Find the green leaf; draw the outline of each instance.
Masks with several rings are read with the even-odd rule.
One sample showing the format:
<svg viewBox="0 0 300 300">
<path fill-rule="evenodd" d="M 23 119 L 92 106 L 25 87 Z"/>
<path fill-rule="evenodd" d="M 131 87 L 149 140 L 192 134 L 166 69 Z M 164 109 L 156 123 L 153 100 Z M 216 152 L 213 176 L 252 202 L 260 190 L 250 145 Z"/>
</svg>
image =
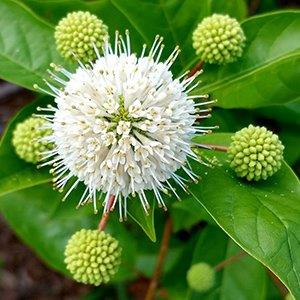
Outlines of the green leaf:
<svg viewBox="0 0 300 300">
<path fill-rule="evenodd" d="M 214 267 L 228 258 L 241 252 L 241 248 L 236 245 L 221 229 L 215 226 L 209 225 L 201 231 L 197 233 L 187 242 L 182 254 L 178 259 L 178 263 L 164 276 L 163 285 L 166 289 L 170 298 L 176 300 L 186 299 L 187 300 L 205 299 L 216 300 L 220 299 L 225 300 L 234 299 L 266 299 L 266 290 L 268 283 L 264 268 L 258 261 L 249 256 L 242 257 L 226 267 L 226 268 L 217 272 L 215 285 L 212 289 L 205 293 L 199 293 L 194 291 L 189 288 L 186 279 L 187 272 L 191 265 L 201 262 L 205 262 Z M 178 280 L 174 280 L 174 274 L 176 274 L 176 278 L 181 278 Z"/>
<path fill-rule="evenodd" d="M 173 227 L 175 232 L 183 229 L 187 230 L 191 228 L 195 224 L 201 221 L 205 221 L 211 224 L 215 224 L 214 220 L 211 217 L 203 207 L 191 197 L 185 197 L 183 201 L 175 201 L 171 207 L 171 215 L 173 222 Z"/>
<path fill-rule="evenodd" d="M 251 255 L 272 270 L 287 286 L 297 299 L 300 295 L 299 287 L 300 281 L 300 259 L 298 254 L 300 250 L 300 223 L 299 219 L 300 211 L 300 188 L 299 181 L 288 166 L 284 163 L 282 167 L 276 174 L 265 181 L 251 183 L 237 178 L 226 160 L 226 153 L 213 153 L 224 166 L 214 168 L 208 171 L 202 167 L 195 166 L 195 171 L 200 174 L 206 174 L 198 185 L 192 185 L 191 190 L 195 198 L 204 206 L 214 219 L 235 242 Z M 226 145 L 230 144 L 230 134 L 216 134 L 208 136 L 199 137 L 197 142 L 206 143 L 212 143 Z M 207 156 L 210 151 L 203 150 Z"/>
<path fill-rule="evenodd" d="M 195 93 L 210 93 L 213 97 L 218 99 L 218 105 L 225 108 L 252 108 L 278 104 L 282 104 L 294 101 L 299 100 L 300 90 L 300 71 L 299 67 L 300 59 L 300 11 L 284 11 L 282 12 L 276 12 L 250 18 L 243 22 L 242 26 L 245 32 L 247 38 L 247 42 L 243 56 L 235 63 L 223 66 L 205 65 L 203 74 L 201 77 L 203 84 Z"/>
<path fill-rule="evenodd" d="M 238 261 L 232 263 L 223 270 L 222 282 L 221 287 L 221 300 L 233 300 L 237 299 L 241 300 L 256 299 L 266 299 L 266 291 L 268 283 L 267 275 L 263 266 L 257 261 L 249 256 L 240 258 Z M 230 241 L 228 242 L 226 258 L 228 258 L 239 254 L 241 250 L 234 242 Z"/>
<path fill-rule="evenodd" d="M 94 215 L 90 206 L 83 207 L 77 210 L 75 208 L 77 199 L 79 196 L 78 192 L 73 198 L 65 202 L 61 203 L 61 194 L 53 190 L 50 184 L 42 184 L 37 186 L 10 193 L 0 198 L 0 210 L 11 227 L 24 242 L 29 246 L 51 267 L 67 275 L 68 275 L 64 262 L 64 250 L 67 242 L 71 235 L 82 228 L 95 229 L 102 215 Z M 118 273 L 113 280 L 117 281 L 131 278 L 135 275 L 132 267 L 135 263 L 136 249 L 136 245 L 135 241 L 120 222 L 113 216 L 107 226 L 106 231 L 111 233 L 118 240 L 123 249 L 122 254 L 122 264 Z"/>
<path fill-rule="evenodd" d="M 276 121 L 280 121 L 280 122 L 292 125 L 300 126 L 300 100 L 294 102 L 283 105 L 277 106 L 279 105 L 276 105 L 258 109 L 257 112 L 263 116 L 271 119 L 275 119 Z"/>
<path fill-rule="evenodd" d="M 10 193 L 0 198 L 0 210 L 8 223 L 22 240 L 28 245 L 50 266 L 56 270 L 67 274 L 63 261 L 64 257 L 64 248 L 67 241 L 74 232 L 82 228 L 91 228 L 96 227 L 97 222 L 96 217 L 92 214 L 90 209 L 85 208 L 75 211 L 74 204 L 69 201 L 61 203 L 61 196 L 58 192 L 53 191 L 50 184 L 42 184 L 37 186 Z"/>
<path fill-rule="evenodd" d="M 222 270 L 217 273 L 215 286 L 208 292 L 200 294 L 189 289 L 188 292 L 188 299 L 215 299 L 230 300 L 265 299 L 267 280 L 266 274 L 263 266 L 257 261 L 249 256 L 242 257 L 232 263 Z M 208 263 L 213 267 L 225 260 L 233 256 L 240 254 L 241 249 L 219 229 L 213 226 L 208 226 L 200 237 L 194 250 L 192 265 L 203 261 Z"/>
<path fill-rule="evenodd" d="M 0 143 L 0 160 L 2 163 L 0 171 L 0 196 L 29 187 L 51 181 L 52 177 L 49 173 L 47 168 L 44 168 L 37 170 L 36 165 L 24 162 L 23 160 L 19 159 L 15 152 L 14 148 L 11 142 L 13 132 L 17 124 L 21 122 L 32 115 L 32 113 L 36 111 L 36 107 L 40 105 L 45 106 L 50 99 L 46 97 L 42 97 L 26 106 L 11 120 L 4 133 Z"/>
<path fill-rule="evenodd" d="M 0 12 L 1 16 L 0 21 L 0 77 L 6 80 L 33 90 L 33 83 L 42 84 L 42 78 L 46 78 L 46 71 L 50 63 L 54 61 L 59 64 L 62 60 L 56 51 L 54 42 L 53 29 L 50 25 L 35 15 L 25 6 L 18 1 L 8 0 L 1 0 L 0 5 Z"/>
<path fill-rule="evenodd" d="M 24 0 L 22 1 L 36 12 L 54 24 L 68 12 L 74 10 L 88 10 L 97 15 L 109 26 L 110 32 L 112 35 L 116 29 L 122 32 L 127 28 L 132 32 L 132 39 L 135 45 L 139 45 L 139 47 L 132 47 L 138 51 L 142 47 L 141 41 L 151 44 L 154 38 L 157 34 L 162 35 L 165 39 L 164 43 L 166 47 L 164 52 L 168 55 L 176 45 L 180 46 L 182 52 L 179 58 L 181 68 L 184 67 L 195 58 L 195 52 L 192 47 L 192 43 L 191 36 L 198 23 L 206 16 L 210 15 L 215 12 L 228 14 L 239 19 L 245 18 L 246 14 L 246 5 L 244 0 L 234 0 L 228 1 L 222 0 L 158 0 L 150 1 L 130 0 L 96 1 L 88 2 L 77 0 L 35 1 L 37 0 Z"/>
<path fill-rule="evenodd" d="M 131 218 L 137 223 L 140 225 L 143 230 L 154 243 L 156 240 L 156 235 L 154 223 L 154 219 L 155 201 L 152 201 L 151 207 L 148 215 L 146 214 L 145 213 L 139 199 L 137 197 L 128 200 L 128 213 Z"/>
</svg>

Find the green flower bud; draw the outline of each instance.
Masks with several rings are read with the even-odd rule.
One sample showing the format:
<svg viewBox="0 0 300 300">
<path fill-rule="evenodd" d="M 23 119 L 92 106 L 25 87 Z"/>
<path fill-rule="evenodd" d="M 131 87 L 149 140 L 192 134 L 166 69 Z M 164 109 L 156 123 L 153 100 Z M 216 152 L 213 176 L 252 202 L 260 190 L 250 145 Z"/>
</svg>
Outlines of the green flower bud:
<svg viewBox="0 0 300 300">
<path fill-rule="evenodd" d="M 283 156 L 284 147 L 278 137 L 278 136 L 269 131 L 264 127 L 250 125 L 237 132 L 232 137 L 232 142 L 228 150 L 228 156 L 230 160 L 230 165 L 235 171 L 239 177 L 246 177 L 249 181 L 253 180 L 257 181 L 261 179 L 266 179 L 271 176 L 280 169 Z"/>
<path fill-rule="evenodd" d="M 88 12 L 79 11 L 77 12 L 68 13 L 67 16 L 60 20 L 55 29 L 55 37 L 57 48 L 63 57 L 74 60 L 78 59 L 84 63 L 87 63 L 96 59 L 96 55 L 94 46 L 99 49 L 104 45 L 104 41 L 108 38 L 108 27 L 104 24 L 102 20 Z"/>
<path fill-rule="evenodd" d="M 212 288 L 215 282 L 215 271 L 209 264 L 202 262 L 201 262 L 191 266 L 187 273 L 187 281 L 190 288 L 196 291 L 201 292 L 205 292 Z"/>
<path fill-rule="evenodd" d="M 212 64 L 224 64 L 236 61 L 242 54 L 246 39 L 243 31 L 237 20 L 226 15 L 214 14 L 213 15 L 205 18 L 199 23 L 192 36 L 194 49 L 196 50 L 196 54 L 199 55 L 202 61 Z"/>
<path fill-rule="evenodd" d="M 117 272 L 121 261 L 121 253 L 122 249 L 119 245 L 118 241 L 108 234 L 102 231 L 96 230 L 90 230 L 82 229 L 74 234 L 69 240 L 65 250 L 65 262 L 69 271 L 77 282 L 98 286 L 102 283 L 108 283 Z"/>
<path fill-rule="evenodd" d="M 12 144 L 13 144 L 16 153 L 19 157 L 27 162 L 36 164 L 42 159 L 41 153 L 45 151 L 53 149 L 53 143 L 46 141 L 41 140 L 41 138 L 51 135 L 52 130 L 43 128 L 49 122 L 41 118 L 35 117 L 30 117 L 22 122 L 18 124 L 13 132 Z"/>
</svg>

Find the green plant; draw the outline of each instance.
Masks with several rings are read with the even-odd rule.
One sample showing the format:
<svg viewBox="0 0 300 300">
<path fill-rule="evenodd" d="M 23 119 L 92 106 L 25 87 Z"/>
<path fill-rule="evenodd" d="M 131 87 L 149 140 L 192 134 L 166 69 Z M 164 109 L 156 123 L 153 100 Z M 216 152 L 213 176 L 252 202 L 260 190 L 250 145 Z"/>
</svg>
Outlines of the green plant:
<svg viewBox="0 0 300 300">
<path fill-rule="evenodd" d="M 151 278 L 147 299 L 152 299 L 158 289 L 166 290 L 171 299 L 228 298 L 233 295 L 237 299 L 267 299 L 272 296 L 269 289 L 270 279 L 265 270 L 265 266 L 278 277 L 296 299 L 300 298 L 300 266 L 299 255 L 300 223 L 299 181 L 288 163 L 294 168 L 299 160 L 299 152 L 296 145 L 299 126 L 299 73 L 297 68 L 300 58 L 300 12 L 296 10 L 284 10 L 247 17 L 247 5 L 243 0 L 142 1 L 134 0 L 96 1 L 66 0 L 62 1 L 2 0 L 0 4 L 0 77 L 28 89 L 38 86 L 42 95 L 21 110 L 9 123 L 0 143 L 0 210 L 11 227 L 48 265 L 64 274 L 69 275 L 64 262 L 64 250 L 68 240 L 75 232 L 83 228 L 95 229 L 101 218 L 101 203 L 106 204 L 100 227 L 117 239 L 122 249 L 122 260 L 118 273 L 111 279 L 113 284 L 135 279 L 139 274 Z M 67 13 L 78 10 L 87 11 L 98 16 L 107 26 L 112 41 L 117 29 L 123 36 L 119 43 L 127 43 L 127 28 L 130 32 L 131 52 L 140 53 L 143 43 L 150 45 L 157 34 L 164 37 L 164 49 L 160 60 L 164 62 L 177 44 L 181 50 L 172 67 L 174 77 L 185 74 L 182 78 L 202 81 L 189 95 L 187 102 L 197 95 L 204 96 L 196 101 L 209 105 L 202 112 L 197 135 L 193 138 L 190 164 L 192 171 L 175 173 L 184 178 L 183 188 L 173 182 L 161 189 L 159 197 L 150 190 L 140 197 L 133 191 L 129 197 L 110 197 L 110 192 L 95 196 L 96 191 L 87 190 L 75 177 L 67 183 L 64 195 L 53 189 L 51 184 L 57 165 L 52 166 L 52 173 L 46 168 L 38 168 L 19 159 L 12 144 L 13 132 L 18 124 L 37 112 L 38 107 L 47 108 L 53 112 L 57 108 L 53 97 L 43 94 L 47 86 L 42 79 L 47 79 L 56 98 L 60 91 L 54 82 L 58 71 L 64 75 L 75 72 L 77 64 L 66 60 L 57 52 L 54 36 L 55 26 Z M 231 168 L 227 152 L 233 133 L 252 123 L 274 128 L 260 123 L 271 118 L 276 122 L 275 129 L 280 128 L 279 137 L 285 147 L 283 157 L 287 160 L 276 173 L 265 180 L 252 182 L 239 178 Z M 210 65 L 200 60 L 192 46 L 192 34 L 201 20 L 215 13 L 226 14 L 239 20 L 246 38 L 242 56 L 232 63 L 223 65 Z M 93 124 L 94 133 L 100 132 L 108 148 L 124 131 L 133 132 L 130 124 L 144 122 L 144 114 L 131 116 L 126 106 L 126 97 L 119 97 L 119 105 L 106 120 L 110 124 L 105 136 L 95 118 Z M 186 275 L 190 266 L 203 261 L 217 269 L 214 287 L 201 295 L 187 286 Z M 92 195 L 94 208 L 89 205 L 75 209 L 80 198 L 82 204 L 90 200 L 81 196 L 85 192 Z M 75 100 L 66 93 L 62 105 L 71 111 L 67 103 Z M 118 213 L 112 211 L 118 199 L 121 219 L 128 223 L 120 223 Z M 137 131 L 155 130 L 146 122 Z M 80 108 L 84 106 L 86 93 L 79 95 Z M 168 207 L 168 213 L 162 213 L 155 206 Z M 94 143 L 90 140 L 89 148 L 93 156 Z M 241 247 L 248 255 L 241 258 Z M 183 233 L 188 234 L 187 241 L 180 237 Z M 209 134 L 212 127 L 214 134 L 200 135 L 203 131 Z M 62 188 L 58 178 L 55 186 Z M 63 84 L 70 79 L 63 77 Z M 136 227 L 137 223 L 146 235 Z M 100 69 L 102 76 L 107 70 Z M 133 109 L 139 110 L 138 102 Z M 220 125 L 217 131 L 213 125 Z M 157 150 L 157 157 L 163 153 Z M 50 63 L 54 68 L 49 72 Z M 162 42 L 157 38 L 156 45 Z M 164 158 L 158 168 L 163 166 Z"/>
</svg>

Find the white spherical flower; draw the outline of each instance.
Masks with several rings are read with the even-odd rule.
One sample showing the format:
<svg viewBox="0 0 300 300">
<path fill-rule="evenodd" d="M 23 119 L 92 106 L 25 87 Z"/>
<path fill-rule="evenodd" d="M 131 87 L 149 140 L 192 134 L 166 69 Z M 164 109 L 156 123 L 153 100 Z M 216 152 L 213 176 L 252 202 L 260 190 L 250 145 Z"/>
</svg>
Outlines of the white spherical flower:
<svg viewBox="0 0 300 300">
<path fill-rule="evenodd" d="M 197 132 L 208 132 L 204 127 L 194 126 L 199 116 L 199 106 L 214 102 L 210 101 L 194 103 L 197 98 L 207 98 L 207 95 L 188 96 L 189 92 L 197 85 L 192 83 L 199 73 L 189 77 L 185 75 L 178 79 L 174 79 L 170 67 L 179 53 L 178 46 L 165 62 L 159 62 L 163 47 L 162 38 L 158 36 L 147 55 L 145 45 L 140 57 L 131 52 L 128 32 L 125 41 L 117 33 L 114 47 L 107 43 L 101 56 L 97 52 L 97 60 L 89 66 L 80 65 L 73 75 L 62 68 L 56 68 L 62 76 L 54 75 L 54 79 L 63 86 L 59 89 L 48 83 L 54 95 L 56 107 L 49 107 L 43 110 L 54 112 L 43 116 L 51 121 L 53 133 L 49 138 L 56 146 L 54 150 L 45 153 L 45 159 L 53 158 L 44 164 L 53 164 L 56 187 L 61 190 L 73 176 L 77 178 L 65 197 L 81 182 L 86 185 L 86 189 L 80 200 L 79 205 L 93 199 L 95 210 L 100 191 L 105 193 L 105 210 L 109 209 L 108 201 L 113 195 L 114 203 L 119 202 L 121 217 L 123 216 L 123 208 L 127 206 L 126 202 L 129 195 L 137 195 L 146 212 L 149 207 L 145 190 L 152 190 L 160 206 L 165 206 L 162 195 L 169 190 L 179 197 L 169 180 L 172 180 L 185 189 L 184 179 L 174 172 L 181 168 L 193 179 L 197 177 L 190 168 L 187 158 L 199 159 L 191 149 L 192 139 Z M 204 108 L 205 117 L 208 110 Z"/>
</svg>

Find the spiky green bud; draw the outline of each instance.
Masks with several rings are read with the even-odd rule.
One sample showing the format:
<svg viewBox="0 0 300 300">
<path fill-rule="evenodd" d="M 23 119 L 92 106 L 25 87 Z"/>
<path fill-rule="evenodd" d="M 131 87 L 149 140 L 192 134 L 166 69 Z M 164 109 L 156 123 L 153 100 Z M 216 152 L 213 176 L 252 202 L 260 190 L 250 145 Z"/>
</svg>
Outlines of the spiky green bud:
<svg viewBox="0 0 300 300">
<path fill-rule="evenodd" d="M 224 64 L 236 61 L 242 54 L 246 39 L 243 31 L 239 23 L 236 19 L 232 18 L 227 15 L 213 14 L 213 15 L 205 18 L 199 23 L 192 36 L 194 49 L 196 50 L 196 54 L 200 56 L 201 60 L 213 64 Z"/>
<path fill-rule="evenodd" d="M 63 57 L 74 60 L 78 59 L 84 63 L 87 63 L 96 59 L 96 55 L 94 46 L 100 50 L 108 36 L 108 27 L 103 22 L 103 21 L 96 16 L 86 11 L 78 11 L 69 13 L 68 12 L 67 16 L 60 20 L 55 29 L 55 37 L 57 48 Z"/>
<path fill-rule="evenodd" d="M 53 149 L 53 144 L 47 141 L 41 140 L 44 137 L 51 135 L 52 131 L 51 129 L 42 128 L 49 122 L 41 118 L 35 117 L 29 117 L 24 121 L 18 124 L 13 132 L 12 143 L 15 149 L 16 154 L 22 159 L 28 162 L 36 164 L 41 160 L 41 153 L 45 151 Z"/>
<path fill-rule="evenodd" d="M 121 260 L 121 252 L 122 250 L 117 240 L 110 235 L 102 231 L 96 230 L 90 230 L 82 229 L 74 234 L 69 240 L 65 250 L 65 262 L 68 269 L 76 281 L 87 284 L 91 284 L 97 286 L 103 283 L 108 283 L 118 270 Z"/>
<path fill-rule="evenodd" d="M 228 150 L 228 156 L 230 160 L 230 165 L 235 171 L 239 177 L 245 177 L 249 181 L 253 180 L 257 181 L 261 179 L 266 179 L 271 176 L 280 169 L 283 156 L 284 147 L 276 134 L 269 131 L 264 127 L 250 125 L 237 132 L 232 137 L 232 142 Z"/>
<path fill-rule="evenodd" d="M 191 266 L 187 273 L 187 281 L 190 288 L 196 291 L 201 292 L 205 292 L 212 288 L 215 282 L 215 270 L 208 264 L 204 262 L 200 262 Z"/>
</svg>

